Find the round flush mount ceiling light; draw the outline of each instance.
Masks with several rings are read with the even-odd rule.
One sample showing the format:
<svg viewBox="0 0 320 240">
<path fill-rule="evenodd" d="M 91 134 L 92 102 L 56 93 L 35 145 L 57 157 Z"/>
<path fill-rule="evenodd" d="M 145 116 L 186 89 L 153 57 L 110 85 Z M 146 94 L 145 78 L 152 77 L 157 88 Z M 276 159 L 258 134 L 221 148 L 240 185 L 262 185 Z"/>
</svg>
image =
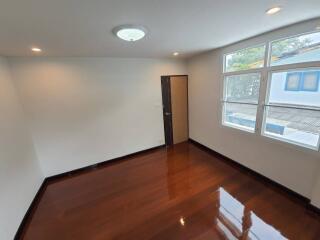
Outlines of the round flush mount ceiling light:
<svg viewBox="0 0 320 240">
<path fill-rule="evenodd" d="M 271 8 L 267 10 L 266 11 L 267 16 L 268 15 L 272 15 L 278 13 L 280 11 L 281 11 L 282 8 L 278 6 L 276 7 Z"/>
<path fill-rule="evenodd" d="M 32 47 L 31 50 L 32 51 L 37 53 L 42 52 L 42 49 L 41 49 L 37 47 Z"/>
<path fill-rule="evenodd" d="M 174 51 L 173 56 L 179 56 L 179 52 L 175 52 Z"/>
<path fill-rule="evenodd" d="M 145 37 L 145 36 L 147 32 L 146 28 L 145 28 L 141 26 L 126 24 L 128 25 L 122 25 L 114 28 L 112 31 L 117 37 L 123 40 L 132 42 L 137 41 Z"/>
</svg>

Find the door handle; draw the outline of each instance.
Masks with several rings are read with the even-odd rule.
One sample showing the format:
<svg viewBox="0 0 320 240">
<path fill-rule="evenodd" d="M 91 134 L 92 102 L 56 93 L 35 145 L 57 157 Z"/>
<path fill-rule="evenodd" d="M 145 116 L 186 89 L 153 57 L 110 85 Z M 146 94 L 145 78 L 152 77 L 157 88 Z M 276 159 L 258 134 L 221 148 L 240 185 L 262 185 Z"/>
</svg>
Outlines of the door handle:
<svg viewBox="0 0 320 240">
<path fill-rule="evenodd" d="M 172 114 L 169 112 L 165 112 L 166 117 L 167 116 L 170 116 Z"/>
</svg>

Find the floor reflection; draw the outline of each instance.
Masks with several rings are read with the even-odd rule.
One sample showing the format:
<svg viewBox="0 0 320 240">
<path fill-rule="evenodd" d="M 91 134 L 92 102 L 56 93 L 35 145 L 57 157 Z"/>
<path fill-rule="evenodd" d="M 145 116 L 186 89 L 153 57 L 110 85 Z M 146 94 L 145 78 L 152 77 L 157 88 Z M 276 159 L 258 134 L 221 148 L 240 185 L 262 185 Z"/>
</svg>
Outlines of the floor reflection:
<svg viewBox="0 0 320 240">
<path fill-rule="evenodd" d="M 186 156 L 183 155 L 179 156 L 177 152 L 177 157 L 173 159 L 169 156 L 176 152 L 175 151 L 179 152 L 173 148 L 171 151 L 167 152 L 167 165 L 167 187 L 170 200 L 171 199 L 172 199 L 188 194 L 188 193 L 190 189 L 190 161 L 189 154 Z"/>
<path fill-rule="evenodd" d="M 219 188 L 216 193 L 216 198 L 217 216 L 215 220 L 216 225 L 219 232 L 225 239 L 231 240 L 235 239 L 248 240 L 287 240 L 280 232 L 270 225 L 266 223 L 260 218 L 252 211 L 248 209 L 241 203 L 225 190 L 223 188 Z"/>
</svg>

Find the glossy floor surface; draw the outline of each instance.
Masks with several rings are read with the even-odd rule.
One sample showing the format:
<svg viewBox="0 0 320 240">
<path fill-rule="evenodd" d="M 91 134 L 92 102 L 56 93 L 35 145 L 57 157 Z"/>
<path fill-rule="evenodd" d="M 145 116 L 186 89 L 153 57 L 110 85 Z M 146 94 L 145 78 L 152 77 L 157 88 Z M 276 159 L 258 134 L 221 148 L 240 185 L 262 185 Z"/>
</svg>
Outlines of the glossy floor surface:
<svg viewBox="0 0 320 240">
<path fill-rule="evenodd" d="M 25 230 L 23 239 L 30 240 L 55 240 L 92 239 L 96 240 L 109 239 L 130 239 L 134 240 L 151 239 L 167 240 L 172 239 L 249 239 L 253 240 L 296 239 L 320 239 L 320 221 L 318 216 L 306 210 L 302 203 L 286 193 L 231 165 L 191 143 L 182 143 L 168 149 L 164 148 L 155 150 L 132 157 L 127 160 L 116 162 L 104 167 L 75 176 L 69 177 L 50 184 L 47 188 L 31 220 Z"/>
</svg>

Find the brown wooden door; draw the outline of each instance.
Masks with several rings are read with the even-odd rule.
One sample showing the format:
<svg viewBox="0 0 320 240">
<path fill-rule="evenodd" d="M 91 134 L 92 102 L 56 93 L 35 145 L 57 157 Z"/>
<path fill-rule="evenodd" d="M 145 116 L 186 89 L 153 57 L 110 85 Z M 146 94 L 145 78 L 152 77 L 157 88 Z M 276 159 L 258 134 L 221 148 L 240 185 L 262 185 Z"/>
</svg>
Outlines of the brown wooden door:
<svg viewBox="0 0 320 240">
<path fill-rule="evenodd" d="M 161 79 L 162 92 L 163 104 L 163 114 L 165 135 L 166 145 L 170 145 L 175 144 L 182 142 L 187 141 L 189 137 L 188 122 L 188 76 L 162 76 Z"/>
</svg>

